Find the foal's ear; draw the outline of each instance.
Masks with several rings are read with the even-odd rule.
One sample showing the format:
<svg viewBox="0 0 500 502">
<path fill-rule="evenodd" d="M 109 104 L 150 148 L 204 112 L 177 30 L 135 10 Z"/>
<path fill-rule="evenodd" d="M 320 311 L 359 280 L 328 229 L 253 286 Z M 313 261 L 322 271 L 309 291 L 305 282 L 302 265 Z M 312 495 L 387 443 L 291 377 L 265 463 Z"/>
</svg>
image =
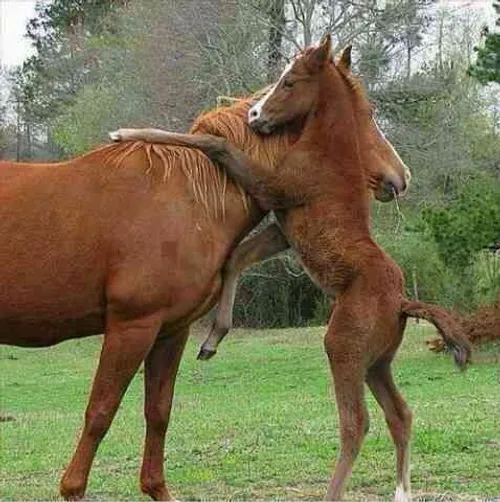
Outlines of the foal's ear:
<svg viewBox="0 0 500 502">
<path fill-rule="evenodd" d="M 343 67 L 344 69 L 349 70 L 351 69 L 351 59 L 352 45 L 348 45 L 348 46 L 344 48 L 337 63 L 339 65 Z"/>
<path fill-rule="evenodd" d="M 322 38 L 318 46 L 312 54 L 313 60 L 313 65 L 318 69 L 322 68 L 325 64 L 331 60 L 331 35 L 327 32 Z"/>
</svg>

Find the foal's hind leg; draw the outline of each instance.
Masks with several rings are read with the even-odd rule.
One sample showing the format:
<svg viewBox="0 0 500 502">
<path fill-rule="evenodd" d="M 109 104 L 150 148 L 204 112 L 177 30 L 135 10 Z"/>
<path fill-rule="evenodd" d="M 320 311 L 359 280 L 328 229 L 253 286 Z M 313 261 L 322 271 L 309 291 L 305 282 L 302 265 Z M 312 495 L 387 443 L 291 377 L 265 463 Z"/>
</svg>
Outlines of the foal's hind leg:
<svg viewBox="0 0 500 502">
<path fill-rule="evenodd" d="M 161 317 L 157 314 L 152 315 L 141 318 L 123 320 L 110 313 L 107 320 L 106 332 L 99 362 L 85 416 L 85 424 L 75 453 L 61 480 L 60 491 L 62 496 L 67 499 L 78 499 L 83 497 L 85 490 L 91 465 L 100 442 L 108 430 L 128 385 L 153 344 L 161 325 Z"/>
<path fill-rule="evenodd" d="M 244 269 L 257 262 L 261 261 L 287 249 L 289 245 L 279 226 L 275 224 L 271 224 L 262 231 L 241 243 L 232 253 L 224 266 L 222 279 L 223 283 L 223 288 L 217 312 L 217 316 L 210 333 L 200 348 L 198 359 L 208 360 L 216 353 L 218 345 L 232 327 L 233 309 L 237 283 L 239 275 Z"/>
<path fill-rule="evenodd" d="M 335 393 L 339 420 L 341 445 L 334 473 L 329 484 L 326 497 L 327 501 L 337 501 L 342 499 L 346 484 L 352 472 L 352 468 L 360 449 L 369 425 L 369 419 L 364 396 L 364 387 L 365 371 L 362 353 L 356 345 L 357 333 L 353 330 L 349 330 L 345 324 L 339 329 L 335 328 L 337 321 L 342 315 L 339 308 L 333 315 L 325 340 L 325 347 L 329 360 L 333 376 Z"/>
<path fill-rule="evenodd" d="M 141 490 L 156 500 L 172 500 L 165 482 L 164 471 L 164 449 L 165 439 L 172 403 L 176 377 L 179 365 L 189 333 L 189 327 L 176 334 L 158 339 L 145 361 L 145 398 L 146 436 L 144 453 L 141 474 Z"/>
<path fill-rule="evenodd" d="M 412 415 L 410 410 L 395 384 L 391 373 L 390 362 L 383 362 L 370 369 L 367 375 L 366 381 L 379 404 L 384 411 L 387 424 L 396 447 L 396 466 L 397 484 L 395 496 L 395 502 L 411 502 L 410 467 L 410 442 Z"/>
</svg>

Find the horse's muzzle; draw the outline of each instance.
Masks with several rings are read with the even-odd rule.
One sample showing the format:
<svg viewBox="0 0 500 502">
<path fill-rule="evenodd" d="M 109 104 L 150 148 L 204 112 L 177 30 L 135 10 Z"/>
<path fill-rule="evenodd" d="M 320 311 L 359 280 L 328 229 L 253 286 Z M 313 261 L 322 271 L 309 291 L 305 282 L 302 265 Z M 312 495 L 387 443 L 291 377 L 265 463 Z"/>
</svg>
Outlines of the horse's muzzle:
<svg viewBox="0 0 500 502">
<path fill-rule="evenodd" d="M 263 134 L 271 134 L 274 129 L 272 122 L 267 119 L 261 117 L 253 119 L 250 116 L 249 121 L 249 126 L 256 132 Z"/>
</svg>

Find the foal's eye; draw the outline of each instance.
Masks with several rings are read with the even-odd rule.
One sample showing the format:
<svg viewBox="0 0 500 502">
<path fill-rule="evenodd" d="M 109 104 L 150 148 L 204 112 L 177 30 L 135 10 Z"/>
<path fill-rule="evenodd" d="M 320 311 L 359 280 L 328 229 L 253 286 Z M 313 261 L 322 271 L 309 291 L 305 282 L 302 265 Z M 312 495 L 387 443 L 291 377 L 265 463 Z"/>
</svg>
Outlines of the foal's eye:
<svg viewBox="0 0 500 502">
<path fill-rule="evenodd" d="M 290 79 L 285 79 L 283 82 L 283 87 L 286 88 L 290 89 L 291 88 L 294 86 L 294 82 Z"/>
</svg>

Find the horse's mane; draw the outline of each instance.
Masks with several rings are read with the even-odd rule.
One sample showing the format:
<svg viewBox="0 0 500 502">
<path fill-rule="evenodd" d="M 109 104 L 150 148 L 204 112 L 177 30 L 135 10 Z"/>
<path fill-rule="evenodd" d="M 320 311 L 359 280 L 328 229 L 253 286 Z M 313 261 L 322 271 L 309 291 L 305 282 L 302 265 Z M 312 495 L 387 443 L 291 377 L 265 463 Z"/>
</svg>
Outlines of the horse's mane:
<svg viewBox="0 0 500 502">
<path fill-rule="evenodd" d="M 148 160 L 145 173 L 152 174 L 154 178 L 166 182 L 175 170 L 182 172 L 188 181 L 197 202 L 201 204 L 209 214 L 218 219 L 223 219 L 225 212 L 225 197 L 228 181 L 227 176 L 224 171 L 216 166 L 202 153 L 195 149 L 136 141 L 104 145 L 83 157 L 97 156 L 100 161 L 110 166 L 119 167 L 128 156 L 137 151 L 144 152 Z M 193 134 L 207 133 L 225 137 L 239 148 L 243 150 L 258 162 L 274 167 L 287 149 L 293 139 L 291 134 L 285 131 L 268 136 L 256 135 L 247 124 L 247 113 L 251 103 L 251 98 L 244 98 L 229 106 L 212 110 L 197 118 L 191 130 Z M 238 186 L 243 206 L 248 209 L 248 195 Z"/>
<path fill-rule="evenodd" d="M 257 134 L 248 126 L 247 115 L 254 97 L 239 100 L 231 106 L 210 111 L 202 115 L 196 120 L 191 129 L 192 134 L 207 133 L 224 137 L 240 149 L 244 151 L 257 162 L 275 167 L 282 156 L 294 139 L 294 135 L 286 129 L 271 135 L 263 135 Z"/>
<path fill-rule="evenodd" d="M 77 160 L 93 160 L 102 163 L 110 168 L 123 168 L 126 164 L 131 165 L 128 160 L 134 153 L 141 152 L 147 159 L 139 165 L 144 167 L 144 173 L 156 183 L 167 183 L 175 172 L 184 176 L 187 181 L 187 186 L 191 189 L 195 199 L 206 211 L 209 215 L 219 220 L 224 219 L 225 209 L 225 197 L 227 185 L 227 178 L 224 172 L 218 168 L 200 151 L 195 149 L 141 141 L 126 141 L 117 143 L 106 144 L 82 156 Z M 245 208 L 248 208 L 247 194 L 241 190 L 242 202 Z"/>
</svg>

